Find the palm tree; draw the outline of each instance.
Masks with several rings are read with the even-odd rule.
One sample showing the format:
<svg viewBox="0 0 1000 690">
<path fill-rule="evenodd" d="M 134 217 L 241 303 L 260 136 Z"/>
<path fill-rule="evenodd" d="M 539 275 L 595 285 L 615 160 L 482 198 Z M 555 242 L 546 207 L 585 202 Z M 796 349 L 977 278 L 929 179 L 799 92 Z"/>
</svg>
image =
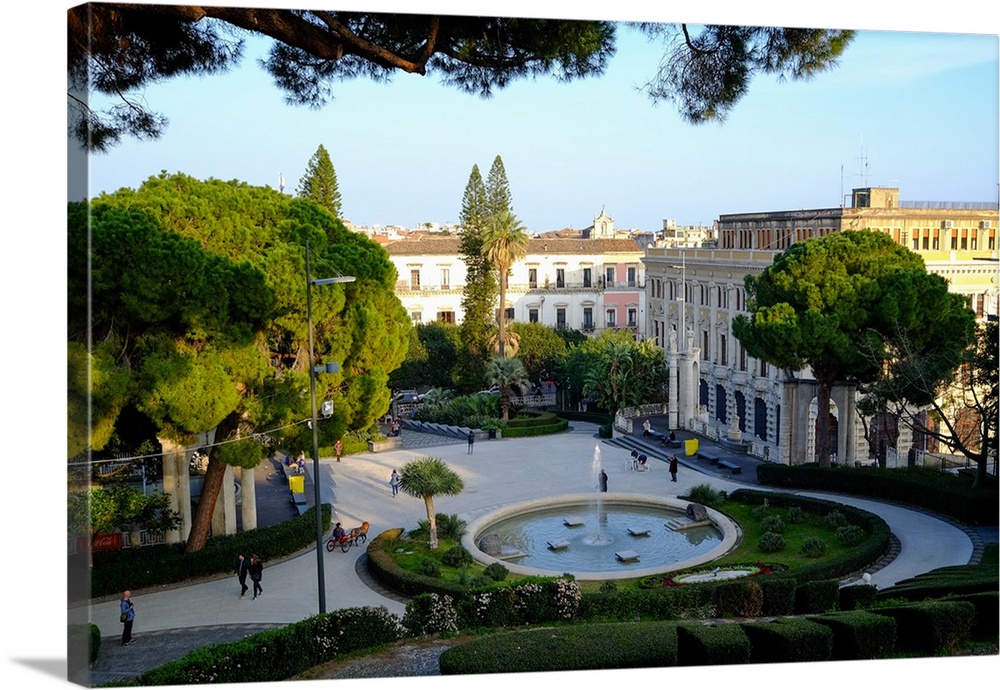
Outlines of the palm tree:
<svg viewBox="0 0 1000 690">
<path fill-rule="evenodd" d="M 503 352 L 505 357 L 516 357 L 520 346 L 520 335 L 512 330 L 506 330 Z M 497 356 L 501 356 L 499 334 L 498 330 L 493 329 L 489 333 L 486 340 L 487 344 L 492 352 Z"/>
<path fill-rule="evenodd" d="M 440 459 L 432 457 L 423 457 L 410 462 L 401 468 L 399 487 L 405 494 L 424 499 L 429 525 L 429 548 L 436 551 L 438 544 L 436 518 L 433 500 L 435 495 L 457 495 L 464 489 L 463 480 Z"/>
<path fill-rule="evenodd" d="M 505 308 L 505 298 L 509 272 L 513 264 L 526 255 L 529 237 L 523 226 L 512 212 L 506 210 L 500 212 L 488 222 L 483 242 L 483 249 L 487 258 L 497 269 L 499 277 L 499 328 L 498 345 L 499 355 L 503 358 L 506 339 Z"/>
<path fill-rule="evenodd" d="M 529 384 L 528 374 L 521 361 L 515 358 L 509 359 L 502 356 L 497 356 L 487 365 L 486 375 L 488 385 L 496 385 L 500 387 L 501 418 L 506 421 L 509 415 L 509 406 L 510 390 L 512 386 L 516 386 L 521 390 L 526 389 Z"/>
</svg>

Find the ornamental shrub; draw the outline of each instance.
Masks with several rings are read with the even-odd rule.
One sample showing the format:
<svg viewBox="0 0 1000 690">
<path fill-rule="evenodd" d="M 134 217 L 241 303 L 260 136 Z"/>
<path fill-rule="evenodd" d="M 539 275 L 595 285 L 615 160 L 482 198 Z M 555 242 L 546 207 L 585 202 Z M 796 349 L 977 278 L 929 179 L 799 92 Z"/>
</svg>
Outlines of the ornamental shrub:
<svg viewBox="0 0 1000 690">
<path fill-rule="evenodd" d="M 761 522 L 761 529 L 765 532 L 772 532 L 778 534 L 782 534 L 785 529 L 785 525 L 781 518 L 775 515 L 771 515 L 764 518 Z"/>
<path fill-rule="evenodd" d="M 781 534 L 773 532 L 765 532 L 761 537 L 758 544 L 758 548 L 765 553 L 772 553 L 780 551 L 785 547 L 784 539 Z"/>
<path fill-rule="evenodd" d="M 473 558 L 467 549 L 460 545 L 455 545 L 444 552 L 441 559 L 444 564 L 456 568 L 461 568 L 466 567 L 473 562 Z"/>
<path fill-rule="evenodd" d="M 810 558 L 817 558 L 825 554 L 827 550 L 827 546 L 824 540 L 818 537 L 809 537 L 805 539 L 799 552 Z"/>
<path fill-rule="evenodd" d="M 447 632 L 458 632 L 458 617 L 452 598 L 447 595 L 441 596 L 433 594 L 421 594 L 414 597 L 407 603 L 402 625 L 410 636 L 416 636 Z"/>
<path fill-rule="evenodd" d="M 802 523 L 805 519 L 805 513 L 800 506 L 793 506 L 788 509 L 787 514 L 788 523 L 796 524 Z"/>
<path fill-rule="evenodd" d="M 722 496 L 720 492 L 713 488 L 708 484 L 700 484 L 690 488 L 687 498 L 689 501 L 710 507 L 716 507 L 722 502 Z"/>
<path fill-rule="evenodd" d="M 420 570 L 423 575 L 430 577 L 440 577 L 440 565 L 438 561 L 429 557 L 425 557 L 421 563 Z"/>
<path fill-rule="evenodd" d="M 751 513 L 754 519 L 761 520 L 765 518 L 769 513 L 769 505 L 766 503 L 754 507 Z"/>
<path fill-rule="evenodd" d="M 845 525 L 836 530 L 836 539 L 843 544 L 850 546 L 856 545 L 865 539 L 866 535 L 863 529 L 856 525 Z"/>
<path fill-rule="evenodd" d="M 824 524 L 831 529 L 835 529 L 844 526 L 847 522 L 846 518 L 843 513 L 836 509 L 829 512 L 824 519 Z"/>
<path fill-rule="evenodd" d="M 492 580 L 498 582 L 504 580 L 507 576 L 510 570 L 505 566 L 497 561 L 487 566 L 484 570 L 483 574 Z"/>
</svg>

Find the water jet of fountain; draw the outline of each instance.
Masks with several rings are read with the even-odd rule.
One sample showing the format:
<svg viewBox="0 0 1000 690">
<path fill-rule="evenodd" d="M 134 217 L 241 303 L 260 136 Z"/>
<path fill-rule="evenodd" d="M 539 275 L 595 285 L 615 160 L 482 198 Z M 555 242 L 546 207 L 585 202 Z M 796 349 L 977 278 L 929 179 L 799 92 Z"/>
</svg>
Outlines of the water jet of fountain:
<svg viewBox="0 0 1000 690">
<path fill-rule="evenodd" d="M 599 445 L 595 445 L 592 467 L 592 473 L 595 489 L 595 501 L 594 499 L 596 533 L 583 539 L 585 544 L 592 545 L 606 545 L 612 541 L 610 537 L 603 535 L 601 530 L 602 518 L 602 494 L 607 491 L 607 476 L 604 472 L 601 463 L 601 453 Z"/>
</svg>

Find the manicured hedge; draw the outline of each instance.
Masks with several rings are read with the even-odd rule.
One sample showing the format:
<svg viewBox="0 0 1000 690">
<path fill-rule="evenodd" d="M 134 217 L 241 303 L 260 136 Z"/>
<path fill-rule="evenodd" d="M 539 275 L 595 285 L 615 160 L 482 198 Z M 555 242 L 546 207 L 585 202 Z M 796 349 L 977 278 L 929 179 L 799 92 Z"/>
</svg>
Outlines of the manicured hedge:
<svg viewBox="0 0 1000 690">
<path fill-rule="evenodd" d="M 943 598 L 942 601 L 956 601 L 967 602 L 973 605 L 975 609 L 975 616 L 971 636 L 976 640 L 991 639 L 995 642 L 1000 630 L 998 611 L 1000 611 L 1000 592 L 994 591 L 954 595 Z"/>
<path fill-rule="evenodd" d="M 838 606 L 839 610 L 844 611 L 850 611 L 869 608 L 874 602 L 878 593 L 877 587 L 873 585 L 862 585 L 853 585 L 840 588 Z"/>
<path fill-rule="evenodd" d="M 516 427 L 512 427 L 508 424 L 507 428 L 503 432 L 504 438 L 519 438 L 532 437 L 560 433 L 564 431 L 568 428 L 568 420 L 557 418 L 553 421 L 542 425 Z"/>
<path fill-rule="evenodd" d="M 788 466 L 776 463 L 761 463 L 756 470 L 759 483 L 771 486 L 839 492 L 914 505 L 953 517 L 961 521 L 976 524 L 995 524 L 998 508 L 998 491 L 994 488 L 973 489 L 971 479 L 920 467 L 887 469 L 867 467 L 820 467 L 815 464 Z"/>
<path fill-rule="evenodd" d="M 506 428 L 504 435 L 507 436 L 509 430 L 513 428 L 518 429 L 528 427 L 549 425 L 555 422 L 557 418 L 556 414 L 552 412 L 540 412 L 524 411 L 517 417 L 507 421 Z"/>
<path fill-rule="evenodd" d="M 712 586 L 694 585 L 686 585 L 682 587 L 659 587 L 655 589 L 629 590 L 583 594 L 577 616 L 578 620 L 608 620 L 627 621 L 650 620 L 668 620 L 678 618 L 682 611 L 713 606 L 713 590 Z"/>
<path fill-rule="evenodd" d="M 776 616 L 789 615 L 794 612 L 795 596 L 797 581 L 790 577 L 762 577 L 759 581 L 764 597 L 762 614 L 769 616 Z"/>
<path fill-rule="evenodd" d="M 735 623 L 705 625 L 697 624 L 683 624 L 677 626 L 677 666 L 690 666 L 740 664 L 751 663 L 751 642 L 741 626 Z"/>
<path fill-rule="evenodd" d="M 952 653 L 960 648 L 969 638 L 972 630 L 975 613 L 975 607 L 971 603 L 963 601 L 928 601 L 900 606 L 875 609 L 873 613 L 894 618 L 897 625 L 897 649 L 915 652 L 927 656 L 943 653 Z"/>
<path fill-rule="evenodd" d="M 803 614 L 825 613 L 837 609 L 839 597 L 839 582 L 835 580 L 819 580 L 801 583 L 795 590 L 795 614 Z"/>
<path fill-rule="evenodd" d="M 677 633 L 674 623 L 639 623 L 589 624 L 492 634 L 448 649 L 441 655 L 439 663 L 442 675 L 570 671 L 577 670 L 665 667 L 675 666 L 677 658 Z"/>
<path fill-rule="evenodd" d="M 831 630 L 833 638 L 832 656 L 833 660 L 860 660 L 889 658 L 895 653 L 896 623 L 892 617 L 882 616 L 866 611 L 849 611 L 809 617 L 809 620 L 825 626 Z"/>
<path fill-rule="evenodd" d="M 833 634 L 828 627 L 800 618 L 781 618 L 771 622 L 750 622 L 740 624 L 751 643 L 751 652 L 750 663 L 775 663 L 824 661 L 832 659 L 833 641 Z"/>
<path fill-rule="evenodd" d="M 289 555 L 314 544 L 316 537 L 316 515 L 314 507 L 302 514 L 272 526 L 228 535 L 210 537 L 202 550 L 185 554 L 183 543 L 158 545 L 115 551 L 93 553 L 93 567 L 91 571 L 91 596 L 96 597 L 119 593 L 127 589 L 136 590 L 147 587 L 184 581 L 193 578 L 230 573 L 235 569 L 234 555 L 256 553 L 265 562 Z M 331 505 L 323 504 L 323 532 L 329 529 L 331 518 Z"/>
<path fill-rule="evenodd" d="M 613 423 L 613 415 L 606 414 L 602 413 L 586 412 L 571 410 L 557 410 L 555 413 L 558 417 L 573 421 L 580 421 L 592 423 L 600 425 Z"/>
<path fill-rule="evenodd" d="M 930 598 L 938 598 L 952 594 L 973 594 L 979 592 L 998 591 L 998 570 L 995 563 L 984 563 L 979 565 L 949 566 L 937 569 L 900 581 L 893 586 L 879 591 L 877 599 L 881 600 L 902 598 L 912 601 L 919 601 Z"/>
<path fill-rule="evenodd" d="M 741 579 L 732 582 L 720 584 L 715 588 L 715 594 L 716 616 L 723 618 L 740 618 L 760 616 L 763 610 L 764 596 L 761 586 L 755 580 Z"/>
<path fill-rule="evenodd" d="M 401 639 L 402 629 L 399 619 L 383 607 L 361 607 L 340 610 L 312 617 L 279 629 L 266 631 L 249 636 L 240 641 L 196 649 L 177 661 L 168 663 L 142 674 L 136 684 L 153 686 L 219 683 L 248 683 L 286 680 L 315 666 L 355 652 L 375 649 Z"/>
</svg>

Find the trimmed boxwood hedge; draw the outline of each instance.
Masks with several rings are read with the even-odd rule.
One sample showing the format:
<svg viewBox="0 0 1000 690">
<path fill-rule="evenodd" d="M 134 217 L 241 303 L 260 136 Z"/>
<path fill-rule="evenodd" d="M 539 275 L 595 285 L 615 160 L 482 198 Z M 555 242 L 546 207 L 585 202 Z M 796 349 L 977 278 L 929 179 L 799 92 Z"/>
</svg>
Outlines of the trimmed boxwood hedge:
<svg viewBox="0 0 1000 690">
<path fill-rule="evenodd" d="M 569 423 L 566 419 L 556 418 L 555 420 L 541 425 L 536 425 L 516 427 L 507 426 L 503 433 L 504 438 L 522 438 L 553 434 L 566 431 Z"/>
<path fill-rule="evenodd" d="M 127 589 L 136 590 L 147 587 L 178 582 L 200 577 L 231 573 L 234 567 L 234 553 L 256 553 L 266 562 L 294 553 L 315 543 L 316 533 L 315 509 L 311 508 L 303 514 L 269 527 L 227 535 L 209 537 L 203 550 L 185 554 L 183 543 L 157 545 L 131 549 L 94 553 L 91 574 L 91 596 L 98 597 L 119 593 Z M 331 522 L 331 505 L 323 504 L 323 531 L 328 530 Z"/>
<path fill-rule="evenodd" d="M 1000 623 L 998 623 L 998 610 L 1000 610 L 1000 592 L 994 591 L 954 595 L 943 598 L 942 601 L 958 601 L 967 602 L 973 605 L 975 609 L 975 616 L 971 635 L 975 640 L 992 639 L 994 643 L 1000 630 Z"/>
<path fill-rule="evenodd" d="M 960 648 L 969 638 L 972 630 L 975 611 L 973 604 L 965 601 L 928 601 L 892 607 L 875 609 L 874 613 L 894 618 L 897 625 L 897 649 L 914 652 L 927 656 L 943 653 L 952 653 Z"/>
<path fill-rule="evenodd" d="M 787 488 L 810 489 L 838 492 L 913 505 L 956 518 L 961 521 L 976 524 L 995 524 L 998 508 L 998 493 L 996 488 L 972 489 L 972 480 L 922 467 L 886 469 L 867 467 L 820 467 L 814 463 L 791 466 L 775 463 L 762 463 L 757 468 L 757 478 L 760 484 Z"/>
<path fill-rule="evenodd" d="M 835 580 L 820 580 L 802 583 L 795 590 L 795 614 L 807 614 L 824 613 L 836 610 L 839 599 L 839 582 Z"/>
<path fill-rule="evenodd" d="M 826 661 L 832 659 L 833 647 L 833 634 L 828 627 L 801 618 L 783 618 L 768 622 L 749 622 L 740 624 L 751 643 L 750 663 L 776 663 Z"/>
<path fill-rule="evenodd" d="M 763 593 L 763 614 L 769 616 L 776 616 L 789 615 L 794 612 L 795 596 L 797 581 L 790 577 L 770 577 L 766 576 L 758 579 Z"/>
<path fill-rule="evenodd" d="M 442 675 L 541 672 L 605 669 L 669 667 L 677 663 L 677 641 L 676 624 L 648 622 L 643 623 L 587 624 L 492 634 L 447 649 L 440 657 L 439 664 Z"/>
<path fill-rule="evenodd" d="M 996 563 L 984 563 L 977 565 L 949 566 L 937 569 L 900 581 L 893 586 L 879 591 L 877 599 L 881 600 L 902 598 L 911 601 L 919 601 L 930 598 L 938 598 L 952 594 L 973 594 L 979 592 L 997 591 L 998 585 L 998 571 Z"/>
<path fill-rule="evenodd" d="M 743 664 L 751 663 L 751 642 L 741 626 L 735 623 L 705 625 L 697 624 L 683 624 L 677 626 L 677 666 L 688 666 Z"/>
<path fill-rule="evenodd" d="M 279 629 L 264 631 L 247 637 L 240 641 L 196 649 L 178 661 L 170 662 L 142 674 L 136 684 L 147 686 L 180 685 L 210 683 L 241 683 L 283 681 L 318 665 L 355 652 L 376 649 L 401 639 L 403 632 L 399 619 L 383 607 L 359 607 L 340 610 L 308 618 Z"/>
<path fill-rule="evenodd" d="M 833 634 L 833 660 L 861 660 L 889 658 L 895 653 L 896 623 L 892 617 L 882 616 L 866 611 L 848 611 L 817 616 L 810 616 L 809 620 L 828 627 Z"/>
<path fill-rule="evenodd" d="M 838 609 L 842 611 L 850 611 L 861 609 L 869 608 L 874 602 L 878 593 L 877 587 L 873 585 L 868 585 L 863 584 L 842 587 L 839 591 Z"/>
</svg>

